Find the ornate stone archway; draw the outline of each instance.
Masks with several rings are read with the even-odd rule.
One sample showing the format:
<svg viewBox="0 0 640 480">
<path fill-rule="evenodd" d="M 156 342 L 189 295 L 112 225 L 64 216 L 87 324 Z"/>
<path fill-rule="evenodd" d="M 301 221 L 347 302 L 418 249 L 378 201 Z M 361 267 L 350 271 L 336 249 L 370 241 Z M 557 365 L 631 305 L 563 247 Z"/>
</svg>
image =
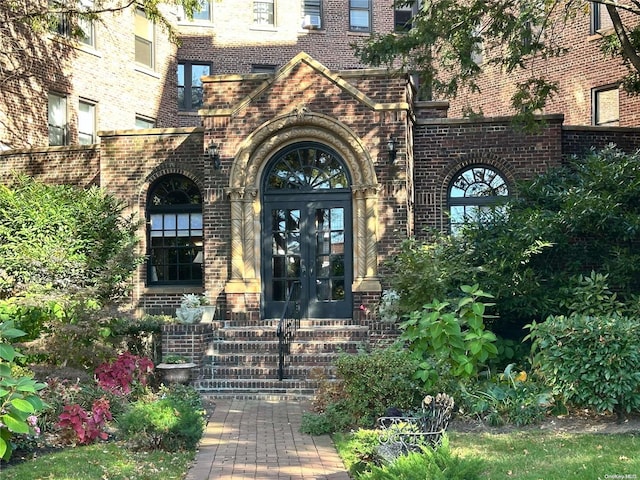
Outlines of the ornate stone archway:
<svg viewBox="0 0 640 480">
<path fill-rule="evenodd" d="M 346 163 L 352 178 L 353 209 L 354 275 L 353 291 L 381 291 L 377 265 L 377 224 L 378 185 L 372 159 L 361 141 L 349 127 L 326 115 L 308 111 L 304 106 L 291 113 L 275 118 L 258 128 L 240 146 L 230 173 L 230 183 L 227 191 L 231 206 L 231 277 L 226 287 L 226 292 L 235 294 L 260 292 L 261 287 L 260 270 L 260 222 L 261 214 L 260 193 L 262 172 L 269 159 L 280 149 L 293 143 L 311 141 L 324 144 L 336 151 Z"/>
</svg>

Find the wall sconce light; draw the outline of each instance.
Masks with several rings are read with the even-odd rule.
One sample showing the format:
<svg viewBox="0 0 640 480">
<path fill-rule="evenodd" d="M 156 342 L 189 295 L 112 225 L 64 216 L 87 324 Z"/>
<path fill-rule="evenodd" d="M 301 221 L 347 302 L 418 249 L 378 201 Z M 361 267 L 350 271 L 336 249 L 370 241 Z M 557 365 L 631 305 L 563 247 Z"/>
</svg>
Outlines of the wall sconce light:
<svg viewBox="0 0 640 480">
<path fill-rule="evenodd" d="M 219 170 L 221 167 L 221 162 L 218 145 L 215 143 L 210 143 L 206 150 L 208 156 L 212 161 L 214 170 Z"/>
<path fill-rule="evenodd" d="M 396 148 L 397 144 L 396 140 L 392 137 L 390 136 L 387 141 L 387 148 L 389 155 L 389 163 L 393 164 L 396 158 L 397 150 Z"/>
</svg>

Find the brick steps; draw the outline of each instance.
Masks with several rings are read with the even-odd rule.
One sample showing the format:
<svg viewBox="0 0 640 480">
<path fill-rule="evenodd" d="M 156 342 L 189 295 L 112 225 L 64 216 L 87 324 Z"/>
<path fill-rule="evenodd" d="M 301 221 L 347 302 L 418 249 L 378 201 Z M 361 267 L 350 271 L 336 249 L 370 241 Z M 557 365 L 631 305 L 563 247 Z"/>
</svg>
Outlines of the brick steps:
<svg viewBox="0 0 640 480">
<path fill-rule="evenodd" d="M 354 353 L 369 342 L 369 328 L 354 324 L 350 319 L 316 319 L 302 320 L 290 348 L 291 354 L 285 357 L 285 377 L 282 381 L 278 380 L 278 339 L 276 335 L 277 321 L 268 321 L 258 324 L 244 325 L 239 321 L 216 322 L 212 347 L 203 360 L 196 386 L 205 395 L 215 398 L 224 398 L 228 397 L 272 399 L 297 398 L 312 398 L 322 378 L 334 379 L 333 361 L 342 353 Z"/>
</svg>

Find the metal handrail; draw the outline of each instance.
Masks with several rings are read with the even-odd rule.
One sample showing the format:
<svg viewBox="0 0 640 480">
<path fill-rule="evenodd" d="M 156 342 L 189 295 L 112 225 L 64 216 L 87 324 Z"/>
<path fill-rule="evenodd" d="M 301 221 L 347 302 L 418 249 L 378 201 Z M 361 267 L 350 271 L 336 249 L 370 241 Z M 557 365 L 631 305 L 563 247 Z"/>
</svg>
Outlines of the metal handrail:
<svg viewBox="0 0 640 480">
<path fill-rule="evenodd" d="M 279 340 L 278 353 L 278 378 L 281 382 L 284 378 L 285 362 L 285 356 L 290 354 L 290 345 L 300 324 L 300 307 L 299 300 L 295 300 L 293 304 L 291 299 L 294 298 L 293 294 L 297 288 L 302 285 L 297 281 L 292 283 L 288 290 L 286 299 L 282 314 L 279 321 L 276 334 Z M 290 310 L 293 306 L 293 311 Z"/>
</svg>

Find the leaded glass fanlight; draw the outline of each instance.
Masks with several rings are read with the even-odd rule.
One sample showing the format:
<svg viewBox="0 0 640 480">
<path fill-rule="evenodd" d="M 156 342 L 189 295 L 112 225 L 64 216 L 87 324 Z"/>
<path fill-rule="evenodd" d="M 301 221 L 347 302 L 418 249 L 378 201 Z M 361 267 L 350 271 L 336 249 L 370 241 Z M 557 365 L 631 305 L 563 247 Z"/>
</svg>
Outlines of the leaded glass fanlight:
<svg viewBox="0 0 640 480">
<path fill-rule="evenodd" d="M 267 178 L 266 185 L 266 190 L 291 190 L 308 191 L 330 189 L 345 189 L 349 187 L 349 180 L 344 166 L 337 156 L 327 149 L 316 145 L 301 145 L 282 153 L 273 164 Z"/>
<path fill-rule="evenodd" d="M 509 196 L 509 188 L 503 176 L 496 170 L 488 166 L 476 165 L 463 170 L 456 175 L 450 185 L 448 200 L 450 217 L 451 232 L 456 234 L 465 223 L 482 221 L 483 217 L 492 209 L 499 208 L 499 204 Z"/>
</svg>

